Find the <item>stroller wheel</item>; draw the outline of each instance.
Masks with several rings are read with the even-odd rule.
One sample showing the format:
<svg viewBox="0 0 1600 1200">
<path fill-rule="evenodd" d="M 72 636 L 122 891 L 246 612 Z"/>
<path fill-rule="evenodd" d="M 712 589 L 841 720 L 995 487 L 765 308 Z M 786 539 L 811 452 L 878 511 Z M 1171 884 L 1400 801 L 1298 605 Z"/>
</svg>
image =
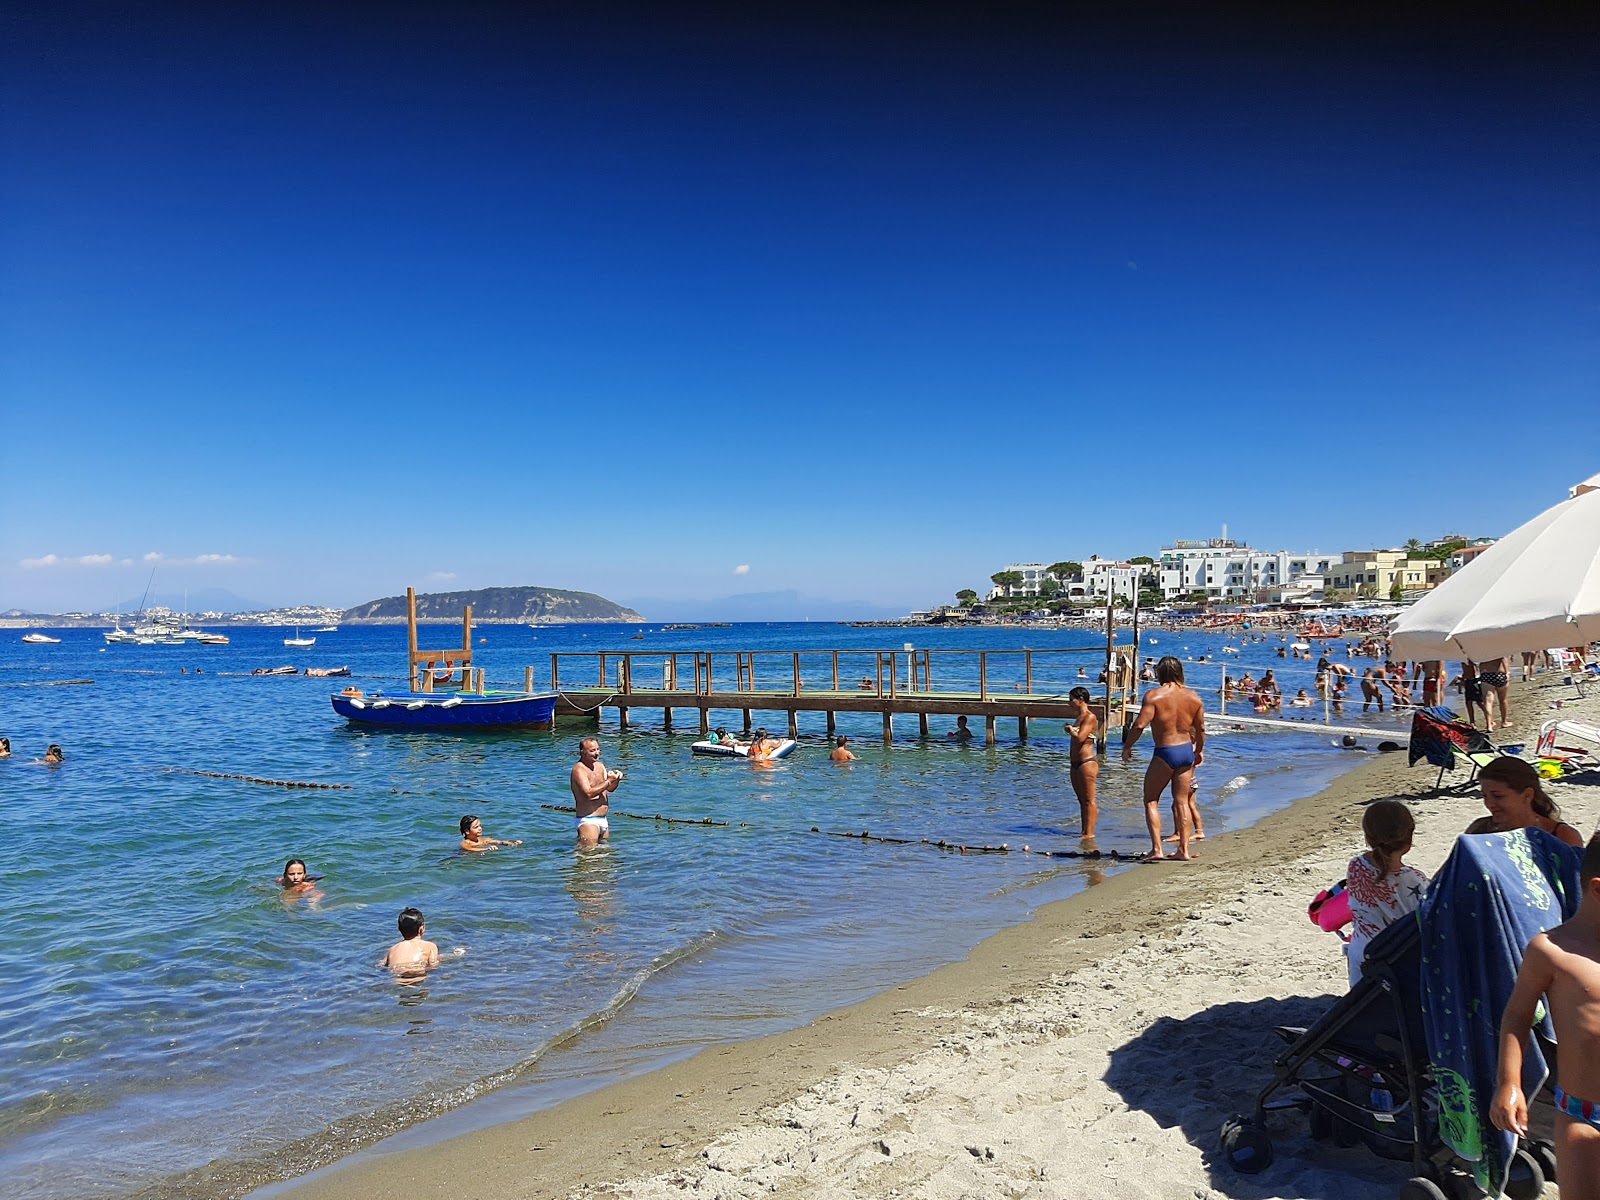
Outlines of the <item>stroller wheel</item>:
<svg viewBox="0 0 1600 1200">
<path fill-rule="evenodd" d="M 1558 1183 L 1556 1168 L 1556 1158 L 1553 1144 L 1546 1140 L 1529 1141 L 1524 1148 L 1525 1152 L 1538 1163 L 1546 1183 L 1552 1184 Z"/>
<path fill-rule="evenodd" d="M 1247 1118 L 1235 1115 L 1222 1125 L 1220 1140 L 1221 1147 L 1233 1169 L 1243 1174 L 1255 1174 L 1264 1170 L 1273 1162 L 1273 1150 L 1270 1136 Z"/>
<path fill-rule="evenodd" d="M 1537 1200 L 1543 1194 L 1546 1180 L 1539 1162 L 1527 1149 L 1520 1149 L 1513 1156 L 1504 1192 L 1508 1200 Z"/>
<path fill-rule="evenodd" d="M 1410 1179 L 1404 1184 L 1400 1192 L 1400 1200 L 1451 1200 L 1440 1186 L 1426 1177 L 1418 1176 Z"/>
<path fill-rule="evenodd" d="M 1309 1130 L 1313 1139 L 1320 1141 L 1325 1140 L 1332 1135 L 1334 1128 L 1334 1117 L 1328 1109 L 1319 1104 L 1312 1103 L 1308 1113 L 1308 1120 Z"/>
</svg>

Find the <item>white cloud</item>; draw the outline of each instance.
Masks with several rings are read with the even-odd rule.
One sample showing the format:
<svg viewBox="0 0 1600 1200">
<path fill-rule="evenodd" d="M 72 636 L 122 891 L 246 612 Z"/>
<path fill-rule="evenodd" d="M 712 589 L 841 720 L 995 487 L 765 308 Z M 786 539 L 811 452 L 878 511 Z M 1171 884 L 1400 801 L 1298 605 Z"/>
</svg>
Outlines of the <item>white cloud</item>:
<svg viewBox="0 0 1600 1200">
<path fill-rule="evenodd" d="M 248 560 L 232 554 L 205 553 L 190 557 L 170 557 L 161 552 L 151 551 L 143 556 L 143 562 L 154 565 L 205 567 L 240 565 L 245 564 Z"/>
<path fill-rule="evenodd" d="M 740 564 L 734 568 L 733 574 L 738 575 L 746 575 L 750 572 L 751 568 L 749 564 Z"/>
<path fill-rule="evenodd" d="M 19 565 L 26 569 L 82 566 L 93 567 L 111 565 L 115 559 L 110 554 L 95 554 L 72 557 L 64 557 L 52 553 L 39 557 L 20 560 Z"/>
<path fill-rule="evenodd" d="M 427 576 L 430 580 L 447 581 L 455 580 L 457 576 L 456 572 L 436 571 Z"/>
</svg>

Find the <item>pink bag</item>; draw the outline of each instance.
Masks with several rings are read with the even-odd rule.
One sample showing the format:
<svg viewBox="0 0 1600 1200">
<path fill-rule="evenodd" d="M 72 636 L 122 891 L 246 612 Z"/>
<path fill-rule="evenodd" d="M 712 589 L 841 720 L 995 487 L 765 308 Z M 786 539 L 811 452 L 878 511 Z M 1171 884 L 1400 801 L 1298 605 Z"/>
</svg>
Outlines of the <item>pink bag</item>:
<svg viewBox="0 0 1600 1200">
<path fill-rule="evenodd" d="M 1308 918 L 1325 932 L 1338 932 L 1353 921 L 1345 879 L 1318 893 L 1308 908 Z"/>
</svg>

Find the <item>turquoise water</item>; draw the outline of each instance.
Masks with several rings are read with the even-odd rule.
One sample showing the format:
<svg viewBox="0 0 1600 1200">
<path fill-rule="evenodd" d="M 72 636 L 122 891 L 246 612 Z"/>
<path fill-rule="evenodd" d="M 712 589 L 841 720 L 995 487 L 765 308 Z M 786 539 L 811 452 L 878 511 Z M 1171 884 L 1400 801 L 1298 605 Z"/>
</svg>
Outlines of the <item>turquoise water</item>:
<svg viewBox="0 0 1600 1200">
<path fill-rule="evenodd" d="M 942 719 L 927 742 L 901 717 L 895 746 L 882 747 L 876 716 L 839 717 L 862 759 L 846 769 L 827 763 L 820 714 L 802 717 L 802 750 L 770 768 L 690 756 L 694 713 L 671 735 L 645 710 L 623 734 L 609 709 L 600 730 L 606 762 L 628 772 L 616 809 L 730 821 L 725 828 L 614 819 L 610 846 L 576 853 L 569 816 L 540 806 L 570 803 L 565 780 L 585 725 L 507 735 L 366 732 L 340 723 L 328 706 L 329 680 L 235 676 L 260 665 L 351 665 L 364 689 L 400 683 L 404 629 L 349 627 L 308 650 L 285 650 L 281 630 L 241 630 L 228 648 L 108 647 L 95 634 L 66 632 L 59 646 L 26 646 L 9 630 L 0 644 L 0 732 L 11 737 L 15 757 L 0 764 L 0 867 L 8 884 L 0 921 L 7 1033 L 0 1051 L 0 1166 L 12 1197 L 125 1195 L 215 1162 L 261 1177 L 299 1169 L 478 1097 L 451 1124 L 500 1118 L 707 1043 L 781 1029 L 957 958 L 985 935 L 1120 868 L 1019 854 L 966 856 L 823 836 L 818 829 L 1077 849 L 1063 733 L 1036 721 L 1025 745 L 1003 720 L 999 746 L 947 743 Z M 527 663 L 547 682 L 551 651 L 939 646 L 1000 650 L 1094 644 L 1093 634 L 1004 630 L 915 631 L 796 625 L 649 633 L 641 646 L 630 627 L 482 627 L 479 660 L 493 680 L 519 680 Z M 1210 831 L 1239 827 L 1315 788 L 1358 757 L 1329 749 L 1327 734 L 1217 732 L 1200 794 Z M 1131 768 L 1110 757 L 1101 776 L 1101 849 L 1140 850 L 1142 753 Z M 418 987 L 374 969 L 406 904 L 420 906 L 447 962 Z M 320 900 L 286 903 L 273 881 L 291 854 L 324 877 Z M 491 836 L 523 838 L 524 846 L 474 857 L 457 853 L 459 817 L 476 812 Z M 1257 673 L 1272 666 L 1289 691 L 1310 684 L 1311 667 L 1255 645 L 1239 657 Z M 1147 653 L 1215 653 L 1221 639 L 1160 632 Z M 285 790 L 186 771 L 347 784 L 347 790 Z M 1036 690 L 1075 683 L 1075 661 L 1036 667 Z M 55 740 L 69 756 L 57 769 L 32 762 Z M 1215 673 L 1197 665 L 1190 681 L 1215 687 Z M 94 679 L 88 686 L 33 686 L 61 679 Z"/>
</svg>

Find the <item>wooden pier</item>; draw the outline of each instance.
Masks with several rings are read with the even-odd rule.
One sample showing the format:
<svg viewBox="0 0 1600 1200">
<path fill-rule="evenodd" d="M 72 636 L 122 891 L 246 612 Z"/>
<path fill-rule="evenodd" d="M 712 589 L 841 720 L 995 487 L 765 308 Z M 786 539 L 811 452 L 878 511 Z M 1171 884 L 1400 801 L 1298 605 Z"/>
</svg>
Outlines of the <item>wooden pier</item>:
<svg viewBox="0 0 1600 1200">
<path fill-rule="evenodd" d="M 552 653 L 551 686 L 559 695 L 557 717 L 598 717 L 601 708 L 616 708 L 622 728 L 628 728 L 631 709 L 661 710 L 664 729 L 672 730 L 677 710 L 697 711 L 700 733 L 711 732 L 711 710 L 741 711 L 747 729 L 756 712 L 786 713 L 789 737 L 798 736 L 798 713 L 822 712 L 829 735 L 835 733 L 837 713 L 879 713 L 885 743 L 893 741 L 895 716 L 916 716 L 920 736 L 927 737 L 930 716 L 983 718 L 985 742 L 994 745 L 998 720 L 1016 720 L 1019 738 L 1027 738 L 1029 720 L 1067 721 L 1068 692 L 1079 685 L 1090 689 L 1102 731 L 1123 726 L 1138 701 L 1134 645 L 1046 650 L 860 650 Z"/>
</svg>

